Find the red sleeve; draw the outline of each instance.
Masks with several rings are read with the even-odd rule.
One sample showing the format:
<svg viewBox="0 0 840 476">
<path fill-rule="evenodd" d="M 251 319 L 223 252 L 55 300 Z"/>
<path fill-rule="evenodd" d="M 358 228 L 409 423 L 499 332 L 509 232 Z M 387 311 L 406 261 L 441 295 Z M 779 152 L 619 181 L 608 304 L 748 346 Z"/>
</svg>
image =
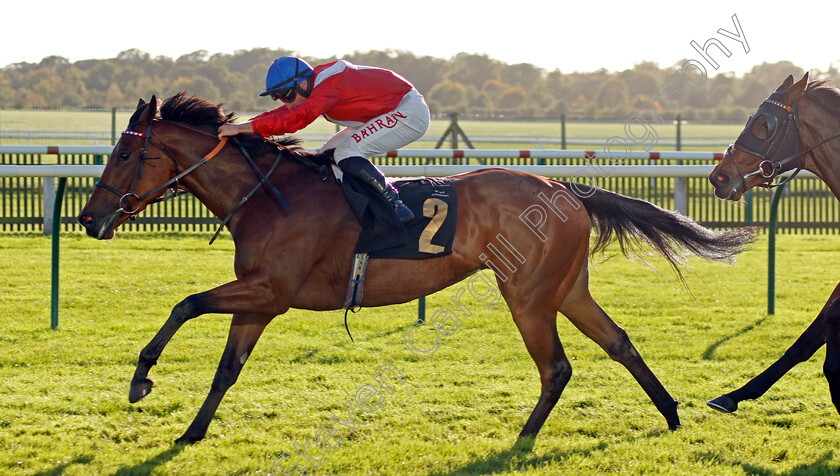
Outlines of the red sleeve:
<svg viewBox="0 0 840 476">
<path fill-rule="evenodd" d="M 264 112 L 250 119 L 250 121 L 254 121 L 256 119 L 260 118 L 273 114 L 276 110 L 277 109 L 273 110 L 272 110 Z"/>
<path fill-rule="evenodd" d="M 253 118 L 251 122 L 255 132 L 264 137 L 296 132 L 312 123 L 317 117 L 329 112 L 341 99 L 341 90 L 337 81 L 331 81 L 327 80 L 312 90 L 311 95 L 299 106 L 293 109 L 282 106 L 272 111 L 267 112 Z"/>
</svg>

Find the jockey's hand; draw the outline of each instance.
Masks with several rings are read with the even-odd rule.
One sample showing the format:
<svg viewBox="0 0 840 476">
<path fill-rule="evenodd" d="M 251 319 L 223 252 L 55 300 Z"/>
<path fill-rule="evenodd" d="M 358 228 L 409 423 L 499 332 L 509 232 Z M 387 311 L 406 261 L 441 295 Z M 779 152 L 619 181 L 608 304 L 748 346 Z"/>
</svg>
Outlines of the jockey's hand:
<svg viewBox="0 0 840 476">
<path fill-rule="evenodd" d="M 253 125 L 249 122 L 242 123 L 229 123 L 221 125 L 218 130 L 218 138 L 221 139 L 227 136 L 234 136 L 238 134 L 254 134 Z"/>
</svg>

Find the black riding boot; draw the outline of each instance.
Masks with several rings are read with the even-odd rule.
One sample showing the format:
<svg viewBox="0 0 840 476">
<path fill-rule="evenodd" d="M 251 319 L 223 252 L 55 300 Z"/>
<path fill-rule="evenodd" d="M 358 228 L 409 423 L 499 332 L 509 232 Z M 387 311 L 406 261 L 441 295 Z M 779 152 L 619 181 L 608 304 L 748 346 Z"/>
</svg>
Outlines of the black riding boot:
<svg viewBox="0 0 840 476">
<path fill-rule="evenodd" d="M 398 194 L 395 188 L 386 183 L 384 175 L 370 162 L 366 159 L 362 157 L 349 157 L 338 162 L 339 168 L 345 173 L 358 179 L 369 186 L 383 197 L 394 209 L 398 219 L 404 223 L 409 222 L 414 219 L 414 214 L 399 198 Z"/>
</svg>

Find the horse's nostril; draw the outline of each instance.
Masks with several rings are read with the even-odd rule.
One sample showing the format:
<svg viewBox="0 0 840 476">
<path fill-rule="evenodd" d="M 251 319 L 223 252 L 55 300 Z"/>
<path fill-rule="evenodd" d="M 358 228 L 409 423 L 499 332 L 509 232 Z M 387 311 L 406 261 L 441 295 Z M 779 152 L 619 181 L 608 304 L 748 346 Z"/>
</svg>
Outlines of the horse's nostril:
<svg viewBox="0 0 840 476">
<path fill-rule="evenodd" d="M 728 177 L 723 174 L 719 174 L 715 176 L 715 182 L 720 185 L 724 184 L 728 181 Z"/>
<path fill-rule="evenodd" d="M 79 221 L 83 226 L 88 227 L 94 224 L 96 219 L 92 216 L 87 214 L 83 214 L 79 216 Z"/>
</svg>

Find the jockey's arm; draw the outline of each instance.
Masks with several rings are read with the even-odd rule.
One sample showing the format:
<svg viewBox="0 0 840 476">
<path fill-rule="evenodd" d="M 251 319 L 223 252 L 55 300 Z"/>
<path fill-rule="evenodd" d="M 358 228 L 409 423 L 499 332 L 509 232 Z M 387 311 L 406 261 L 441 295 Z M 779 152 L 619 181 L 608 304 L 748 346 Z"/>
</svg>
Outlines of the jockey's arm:
<svg viewBox="0 0 840 476">
<path fill-rule="evenodd" d="M 219 139 L 228 136 L 234 136 L 238 134 L 255 134 L 252 123 L 249 121 L 241 123 L 226 123 L 219 127 L 218 131 L 218 135 Z"/>
</svg>

